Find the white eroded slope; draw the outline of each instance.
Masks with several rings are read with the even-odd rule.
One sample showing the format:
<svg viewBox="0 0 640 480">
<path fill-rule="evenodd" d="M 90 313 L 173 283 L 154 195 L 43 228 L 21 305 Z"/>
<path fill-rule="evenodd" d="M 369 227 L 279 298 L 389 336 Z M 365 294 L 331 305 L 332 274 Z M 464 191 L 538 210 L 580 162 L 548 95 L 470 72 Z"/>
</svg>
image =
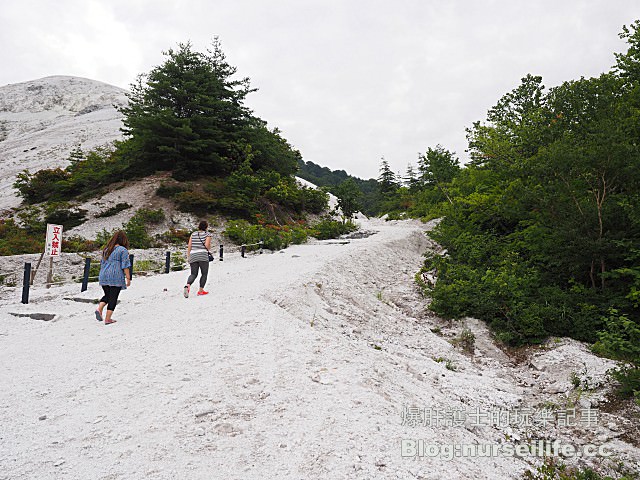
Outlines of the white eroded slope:
<svg viewBox="0 0 640 480">
<path fill-rule="evenodd" d="M 570 372 L 558 372 L 557 361 L 568 371 L 571 361 L 587 359 L 595 382 L 609 363 L 580 351 L 568 359 L 561 356 L 575 344 L 564 343 L 536 357 L 536 373 L 515 365 L 485 340 L 483 326 L 474 325 L 479 339 L 476 355 L 467 356 L 454 349 L 446 339 L 430 331 L 438 321 L 426 313 L 412 281 L 428 243 L 418 222 L 368 222 L 362 225 L 379 233 L 345 244 L 326 242 L 295 246 L 280 253 L 257 255 L 242 260 L 237 254 L 212 265 L 207 297 L 181 297 L 186 271 L 135 280 L 116 311 L 117 324 L 107 327 L 93 320 L 93 306 L 62 299 L 78 295 L 79 285 L 33 291 L 31 305 L 19 305 L 19 292 L 6 291 L 0 305 L 0 479 L 62 478 L 71 479 L 375 479 L 518 479 L 528 463 L 508 457 L 409 460 L 401 458 L 400 441 L 404 438 L 422 438 L 434 443 L 497 444 L 523 436 L 521 431 L 491 427 L 413 427 L 402 424 L 403 407 L 510 409 L 529 402 L 558 400 L 550 395 L 537 399 L 531 397 Z M 611 430 L 600 425 L 592 431 L 567 430 L 546 432 L 565 441 L 606 443 L 626 462 L 640 459 L 639 450 L 619 440 Z M 11 316 L 10 313 L 57 312 L 56 321 L 44 322 Z M 99 289 L 94 283 L 83 297 L 96 298 Z M 458 371 L 448 370 L 440 358 L 449 358 Z"/>
<path fill-rule="evenodd" d="M 86 150 L 110 143 L 122 136 L 120 130 L 122 116 L 113 105 L 126 105 L 125 90 L 101 82 L 77 77 L 53 76 L 27 82 L 0 87 L 0 209 L 17 206 L 19 201 L 11 187 L 17 174 L 26 168 L 33 172 L 40 169 L 66 165 L 66 160 L 70 152 L 78 146 Z"/>
</svg>

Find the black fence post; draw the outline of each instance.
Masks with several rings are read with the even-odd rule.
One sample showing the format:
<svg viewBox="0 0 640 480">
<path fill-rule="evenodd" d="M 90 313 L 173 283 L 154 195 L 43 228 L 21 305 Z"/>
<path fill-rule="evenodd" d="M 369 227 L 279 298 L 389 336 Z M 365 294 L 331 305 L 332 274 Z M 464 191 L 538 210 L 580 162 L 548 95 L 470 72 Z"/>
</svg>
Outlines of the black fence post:
<svg viewBox="0 0 640 480">
<path fill-rule="evenodd" d="M 89 276 L 90 272 L 91 260 L 88 256 L 85 260 L 85 264 L 84 268 L 82 284 L 81 288 L 81 292 L 87 291 L 88 287 Z"/>
<path fill-rule="evenodd" d="M 241 257 L 243 258 L 245 257 L 245 253 L 246 247 L 247 246 L 243 245 L 241 247 Z"/>
<path fill-rule="evenodd" d="M 130 275 L 132 279 L 134 272 L 133 264 L 134 266 L 134 254 L 130 254 L 129 256 L 130 266 Z"/>
<path fill-rule="evenodd" d="M 219 258 L 220 256 L 219 260 L 222 261 L 223 261 L 223 245 L 220 245 L 219 252 Z"/>
<path fill-rule="evenodd" d="M 31 263 L 25 261 L 24 270 L 23 286 L 22 297 L 22 304 L 29 304 L 29 290 L 31 275 Z"/>
<path fill-rule="evenodd" d="M 167 251 L 166 253 L 165 266 L 165 272 L 167 275 L 170 271 L 170 251 Z"/>
</svg>

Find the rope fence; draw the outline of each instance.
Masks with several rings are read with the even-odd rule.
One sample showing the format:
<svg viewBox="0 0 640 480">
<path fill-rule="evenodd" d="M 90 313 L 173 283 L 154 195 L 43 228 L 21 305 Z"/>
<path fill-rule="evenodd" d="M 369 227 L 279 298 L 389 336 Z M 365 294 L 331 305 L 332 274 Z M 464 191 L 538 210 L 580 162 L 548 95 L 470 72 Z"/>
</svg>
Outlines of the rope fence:
<svg viewBox="0 0 640 480">
<path fill-rule="evenodd" d="M 139 271 L 135 269 L 134 254 L 130 254 L 130 261 L 131 265 L 130 269 L 131 277 L 135 275 L 162 274 L 168 274 L 177 267 L 181 270 L 187 267 L 187 263 L 171 265 L 171 252 L 167 250 L 164 260 L 164 266 L 160 262 L 155 268 Z M 225 255 L 227 255 L 239 253 L 241 258 L 245 258 L 247 249 L 251 247 L 259 247 L 259 254 L 263 252 L 264 243 L 262 242 L 228 247 L 225 253 L 225 247 L 221 244 L 218 251 L 218 260 L 223 262 Z M 30 288 L 33 284 L 32 269 L 31 262 L 25 262 L 23 272 L 22 295 L 21 301 L 24 305 L 29 303 Z M 92 258 L 88 257 L 85 260 L 80 292 L 87 291 L 89 282 L 98 280 L 98 275 L 91 275 Z M 17 286 L 20 272 L 10 271 L 0 272 L 0 285 L 6 285 Z M 54 281 L 47 280 L 46 287 L 69 284 L 69 281 Z M 150 261 L 148 258 L 139 262 L 146 262 Z M 7 279 L 14 279 L 8 283 Z"/>
</svg>

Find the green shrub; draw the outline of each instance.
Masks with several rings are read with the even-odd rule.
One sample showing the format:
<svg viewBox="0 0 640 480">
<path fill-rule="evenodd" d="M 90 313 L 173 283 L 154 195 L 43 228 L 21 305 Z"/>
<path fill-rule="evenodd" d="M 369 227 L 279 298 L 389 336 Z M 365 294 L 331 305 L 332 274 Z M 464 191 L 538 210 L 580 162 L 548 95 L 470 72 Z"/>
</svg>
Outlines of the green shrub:
<svg viewBox="0 0 640 480">
<path fill-rule="evenodd" d="M 147 259 L 145 260 L 135 260 L 135 270 L 137 273 L 144 272 L 153 272 L 160 273 L 164 272 L 165 264 L 161 262 L 154 260 Z"/>
<path fill-rule="evenodd" d="M 470 354 L 473 354 L 475 350 L 475 335 L 470 329 L 465 327 L 458 336 L 453 339 L 451 343 L 455 346 L 460 347 L 464 351 Z"/>
<path fill-rule="evenodd" d="M 113 216 L 120 212 L 132 207 L 129 203 L 123 202 L 115 205 L 97 214 L 95 218 L 101 218 Z"/>
<path fill-rule="evenodd" d="M 100 249 L 104 248 L 113 235 L 114 233 L 103 228 L 103 229 L 96 234 L 96 239 L 95 241 L 99 248 Z"/>
<path fill-rule="evenodd" d="M 154 210 L 150 209 L 142 208 L 137 210 L 134 216 L 139 219 L 146 224 L 157 224 L 161 222 L 165 219 L 165 212 L 161 209 L 156 209 Z"/>
<path fill-rule="evenodd" d="M 639 478 L 637 474 L 624 467 L 624 465 L 619 465 L 617 468 L 619 474 L 614 477 L 602 475 L 588 467 L 570 467 L 551 458 L 545 458 L 543 465 L 536 468 L 535 472 L 528 470 L 523 475 L 523 480 L 635 480 Z"/>
<path fill-rule="evenodd" d="M 300 188 L 300 195 L 301 209 L 314 214 L 319 214 L 327 210 L 328 206 L 329 195 L 325 192 L 319 189 L 309 188 L 304 186 Z"/>
<path fill-rule="evenodd" d="M 156 195 L 166 198 L 173 198 L 180 193 L 187 192 L 192 190 L 192 186 L 189 184 L 174 182 L 176 183 L 165 183 L 163 182 L 156 191 Z"/>
<path fill-rule="evenodd" d="M 54 196 L 57 192 L 56 186 L 64 184 L 70 177 L 70 172 L 59 168 L 53 169 L 43 169 L 31 174 L 29 170 L 25 170 L 18 174 L 16 180 L 13 185 L 18 191 L 19 195 L 23 197 L 28 203 L 35 203 L 42 202 Z"/>
<path fill-rule="evenodd" d="M 60 201 L 74 199 L 81 195 L 94 196 L 100 193 L 100 187 L 123 180 L 127 177 L 126 173 L 130 164 L 126 156 L 118 153 L 112 149 L 100 147 L 85 153 L 78 149 L 69 156 L 70 165 L 64 169 L 59 168 L 51 169 L 43 169 L 33 174 L 26 170 L 20 173 L 13 185 L 18 191 L 19 195 L 23 197 L 27 203 L 35 203 L 50 200 Z"/>
<path fill-rule="evenodd" d="M 313 225 L 314 234 L 313 236 L 320 240 L 336 238 L 340 236 L 357 230 L 358 226 L 353 221 L 342 222 L 334 220 L 329 217 L 325 217 L 319 222 Z"/>
<path fill-rule="evenodd" d="M 94 240 L 89 240 L 77 235 L 67 236 L 65 239 L 63 236 L 62 247 L 62 252 L 85 252 L 94 251 L 100 248 L 101 244 Z"/>
<path fill-rule="evenodd" d="M 89 271 L 89 282 L 98 282 L 99 278 L 98 279 L 101 268 L 101 264 L 100 260 L 94 261 L 96 260 L 92 260 Z M 79 279 L 80 283 L 82 281 L 82 277 L 80 277 Z"/>
<path fill-rule="evenodd" d="M 82 224 L 85 220 L 87 211 L 83 209 L 78 209 L 59 207 L 55 205 L 47 207 L 44 222 L 46 224 L 55 224 L 64 226 L 64 230 L 68 230 L 74 227 Z"/>
<path fill-rule="evenodd" d="M 174 195 L 174 198 L 180 210 L 185 212 L 202 213 L 214 210 L 218 202 L 213 196 L 204 192 L 194 191 L 184 191 Z"/>
<path fill-rule="evenodd" d="M 148 233 L 146 225 L 141 218 L 135 216 L 123 225 L 123 229 L 130 243 L 130 248 L 141 248 L 139 249 L 150 248 L 152 245 L 152 239 Z"/>
<path fill-rule="evenodd" d="M 291 244 L 304 243 L 308 238 L 309 234 L 309 230 L 302 225 L 283 225 L 285 226 L 271 225 L 251 224 L 245 220 L 228 221 L 224 234 L 232 241 L 237 244 L 251 245 L 263 242 L 263 247 L 272 250 L 277 250 L 285 248 Z M 249 249 L 259 248 L 256 245 Z"/>
<path fill-rule="evenodd" d="M 628 315 L 622 314 L 617 309 L 609 309 L 609 315 L 604 320 L 606 328 L 599 333 L 599 340 L 592 346 L 595 352 L 620 360 L 625 363 L 609 372 L 619 382 L 618 393 L 625 397 L 632 397 L 636 391 L 640 391 L 640 324 L 632 319 Z"/>
<path fill-rule="evenodd" d="M 46 224 L 43 220 L 44 213 L 41 207 L 30 205 L 21 209 L 21 210 L 17 215 L 24 230 L 29 233 L 34 234 L 46 234 Z"/>
<path fill-rule="evenodd" d="M 310 233 L 309 229 L 301 225 L 295 225 L 290 228 L 291 238 L 291 244 L 301 244 L 305 243 L 308 239 Z"/>
<path fill-rule="evenodd" d="M 173 271 L 177 271 L 184 270 L 185 268 L 186 261 L 184 255 L 180 252 L 176 252 L 172 254 L 171 259 L 171 270 Z"/>
<path fill-rule="evenodd" d="M 175 252 L 171 257 L 171 270 L 174 271 L 180 270 L 184 270 L 185 268 L 186 261 L 182 252 Z"/>
<path fill-rule="evenodd" d="M 45 238 L 44 233 L 35 235 L 27 230 L 16 225 L 13 219 L 0 219 L 0 256 L 34 253 L 39 253 L 44 251 Z"/>
<path fill-rule="evenodd" d="M 159 235 L 158 238 L 161 241 L 170 244 L 182 244 L 186 245 L 190 237 L 191 233 L 189 230 L 182 229 L 178 229 L 170 228 L 169 230 Z"/>
</svg>

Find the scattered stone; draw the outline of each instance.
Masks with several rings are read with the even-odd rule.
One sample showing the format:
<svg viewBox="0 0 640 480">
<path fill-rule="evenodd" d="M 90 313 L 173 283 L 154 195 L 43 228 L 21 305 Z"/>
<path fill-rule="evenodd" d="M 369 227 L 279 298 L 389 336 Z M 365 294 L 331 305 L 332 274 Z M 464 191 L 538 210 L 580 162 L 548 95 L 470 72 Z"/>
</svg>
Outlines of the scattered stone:
<svg viewBox="0 0 640 480">
<path fill-rule="evenodd" d="M 97 304 L 99 300 L 97 299 L 86 298 L 74 297 L 63 297 L 63 300 L 72 301 L 83 303 Z M 119 299 L 117 303 L 120 303 Z"/>
<path fill-rule="evenodd" d="M 200 418 L 211 414 L 215 413 L 215 410 L 208 410 L 194 414 L 196 418 Z"/>
<path fill-rule="evenodd" d="M 47 419 L 47 415 L 42 415 L 37 419 L 41 421 L 42 421 Z"/>
<path fill-rule="evenodd" d="M 31 318 L 36 320 L 49 321 L 53 320 L 56 316 L 55 314 L 37 313 L 16 313 L 10 312 L 11 315 L 18 317 L 24 317 Z"/>
</svg>

